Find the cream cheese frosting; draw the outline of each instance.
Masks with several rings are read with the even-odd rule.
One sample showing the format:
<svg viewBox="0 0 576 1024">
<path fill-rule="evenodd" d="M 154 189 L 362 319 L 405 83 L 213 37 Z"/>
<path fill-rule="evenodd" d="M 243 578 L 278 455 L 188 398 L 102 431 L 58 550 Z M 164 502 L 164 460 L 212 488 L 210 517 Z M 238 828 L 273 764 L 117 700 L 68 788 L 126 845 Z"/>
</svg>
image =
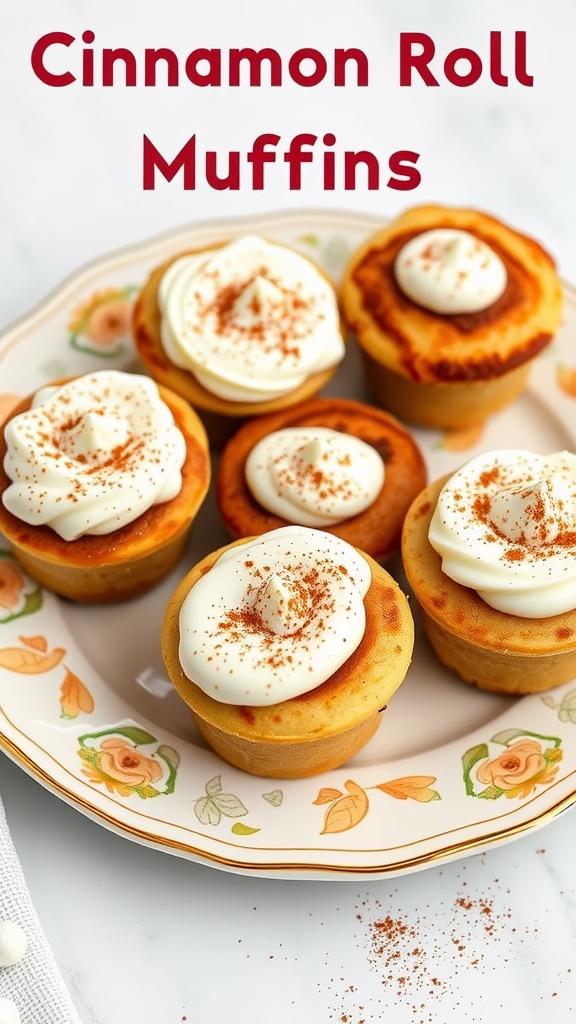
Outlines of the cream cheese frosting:
<svg viewBox="0 0 576 1024">
<path fill-rule="evenodd" d="M 283 428 L 265 436 L 254 446 L 247 459 L 245 469 L 246 481 L 255 500 L 266 509 L 292 523 L 312 527 L 331 526 L 357 515 L 374 503 L 384 483 L 385 469 L 383 460 L 374 448 L 354 436 L 327 428 Z"/>
<path fill-rule="evenodd" d="M 450 478 L 442 490 L 429 528 L 429 542 L 442 558 L 442 570 L 453 580 L 476 591 L 487 604 L 500 611 L 521 617 L 547 618 L 576 608 L 576 455 L 566 451 L 545 455 L 519 450 L 503 450 L 483 454 L 470 461 Z"/>
<path fill-rule="evenodd" d="M 161 330 L 162 344 L 172 363 L 193 373 L 202 386 L 215 395 L 229 401 L 258 402 L 276 398 L 297 388 L 311 375 L 336 365 L 345 354 L 334 288 L 310 261 L 286 247 L 271 243 L 255 235 L 247 235 L 220 248 L 180 257 L 167 269 L 160 282 L 158 299 L 162 317 Z"/>
<path fill-rule="evenodd" d="M 394 268 L 396 283 L 408 298 L 424 308 L 439 314 L 471 314 L 488 308 L 503 294 L 507 283 L 507 272 L 503 261 L 488 245 L 470 233 L 459 229 L 439 228 L 420 233 L 403 246 L 396 258 Z"/>
<path fill-rule="evenodd" d="M 7 510 L 31 526 L 47 525 L 68 542 L 86 534 L 108 534 L 130 523 L 154 505 L 169 501 L 179 493 L 182 485 L 181 469 L 186 456 L 186 443 L 155 383 L 145 376 L 114 371 L 100 371 L 77 378 L 60 386 L 42 388 L 35 395 L 31 408 L 10 420 L 5 429 L 7 450 L 4 462 L 5 472 L 11 480 L 2 497 Z"/>
<path fill-rule="evenodd" d="M 352 546 L 330 534 L 305 527 L 290 525 L 228 548 L 190 590 L 181 608 L 179 659 L 184 673 L 199 687 L 218 702 L 251 706 L 268 706 L 306 693 L 323 683 L 353 654 L 363 637 L 367 620 L 363 600 L 372 580 L 369 564 Z"/>
</svg>

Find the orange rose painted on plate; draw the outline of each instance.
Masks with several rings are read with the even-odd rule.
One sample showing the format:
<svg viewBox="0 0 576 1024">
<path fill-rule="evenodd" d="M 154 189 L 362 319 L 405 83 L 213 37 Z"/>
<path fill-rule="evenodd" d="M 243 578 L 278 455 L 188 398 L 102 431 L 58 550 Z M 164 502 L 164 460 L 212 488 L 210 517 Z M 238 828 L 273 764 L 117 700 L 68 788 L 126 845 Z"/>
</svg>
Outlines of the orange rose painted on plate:
<svg viewBox="0 0 576 1024">
<path fill-rule="evenodd" d="M 524 799 L 533 793 L 538 787 L 549 785 L 555 778 L 563 753 L 560 747 L 560 738 L 544 736 L 530 732 L 525 733 L 520 730 L 506 730 L 492 738 L 493 743 L 501 744 L 505 748 L 490 758 L 488 745 L 484 743 L 469 749 L 462 758 L 465 784 L 468 795 L 495 800 L 501 796 Z M 477 791 L 476 782 L 483 788 Z"/>
<path fill-rule="evenodd" d="M 0 548 L 0 624 L 11 621 L 21 616 L 31 614 L 42 606 L 42 590 L 38 584 L 28 578 L 17 563 L 10 551 Z"/>
<path fill-rule="evenodd" d="M 134 295 L 137 290 L 135 286 L 129 286 L 122 288 L 110 288 L 95 293 L 73 312 L 69 325 L 71 333 L 70 342 L 74 348 L 108 358 L 119 354 L 123 351 L 122 340 L 129 339 Z"/>
<path fill-rule="evenodd" d="M 480 765 L 476 773 L 478 780 L 484 784 L 493 784 L 504 790 L 509 790 L 518 785 L 532 779 L 546 768 L 546 761 L 542 753 L 542 748 L 540 743 L 534 740 L 517 741 L 509 747 L 499 756 Z"/>
<path fill-rule="evenodd" d="M 92 312 L 86 324 L 85 333 L 92 343 L 102 348 L 112 346 L 117 340 L 126 336 L 130 332 L 131 310 L 132 304 L 125 299 L 111 299 L 101 303 Z"/>
<path fill-rule="evenodd" d="M 19 609 L 23 601 L 23 595 L 25 587 L 25 580 L 22 572 L 15 562 L 3 558 L 0 562 L 0 608 L 9 613 L 14 613 Z"/>
<path fill-rule="evenodd" d="M 136 794 L 143 799 L 173 792 L 180 758 L 173 748 L 162 744 L 150 753 L 145 753 L 138 748 L 157 743 L 154 736 L 137 726 L 121 726 L 79 737 L 80 748 L 78 754 L 83 762 L 82 773 L 92 784 L 104 785 L 109 793 L 127 797 Z M 168 775 L 162 789 L 157 785 Z"/>
<path fill-rule="evenodd" d="M 130 786 L 144 786 L 158 781 L 162 775 L 162 769 L 158 762 L 142 754 L 132 745 L 122 738 L 109 738 L 101 742 L 100 749 L 100 765 L 104 773 L 116 780 Z"/>
</svg>

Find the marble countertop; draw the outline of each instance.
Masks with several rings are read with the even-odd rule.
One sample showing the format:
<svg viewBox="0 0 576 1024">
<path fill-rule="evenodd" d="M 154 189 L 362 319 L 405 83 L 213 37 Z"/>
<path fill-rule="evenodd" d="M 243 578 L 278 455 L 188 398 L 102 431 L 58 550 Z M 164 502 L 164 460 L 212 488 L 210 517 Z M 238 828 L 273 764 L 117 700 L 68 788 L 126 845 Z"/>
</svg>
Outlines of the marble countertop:
<svg viewBox="0 0 576 1024">
<path fill-rule="evenodd" d="M 367 882 L 278 881 L 231 875 L 150 850 L 111 834 L 43 790 L 2 755 L 0 763 L 2 793 L 12 833 L 36 908 L 84 1024 L 110 1024 L 124 1018 L 148 1024 L 237 1020 L 265 1022 L 272 1013 L 279 1024 L 295 1021 L 378 1022 L 390 1016 L 394 1024 L 547 1020 L 559 1024 L 573 1020 L 575 997 L 576 906 L 573 862 L 576 816 L 572 810 L 542 830 L 492 851 L 402 878 Z"/>
<path fill-rule="evenodd" d="M 556 256 L 563 279 L 576 282 L 576 137 L 572 108 L 576 72 L 571 52 L 576 16 L 571 0 L 518 4 L 513 0 L 473 7 L 453 0 L 432 7 L 423 0 L 356 0 L 319 0 L 219 1 L 200 7 L 174 0 L 159 16 L 152 1 L 32 0 L 0 18 L 0 125 L 5 151 L 0 172 L 0 328 L 21 316 L 84 262 L 183 223 L 268 210 L 310 207 L 350 209 L 389 216 L 412 203 L 438 202 L 482 207 L 534 235 Z M 222 1020 L 366 1024 L 389 1019 L 394 1024 L 493 1024 L 507 1019 L 564 1024 L 576 1016 L 576 895 L 572 854 L 576 846 L 576 813 L 571 808 L 549 824 L 499 847 L 402 877 L 367 881 L 285 881 L 228 873 L 138 845 L 109 831 L 54 796 L 0 752 L 0 793 L 34 904 L 83 1023 L 212 1024 Z M 63 30 L 78 40 L 87 28 L 95 32 L 96 46 L 170 46 L 185 56 L 193 47 L 272 46 L 287 57 L 300 47 L 314 47 L 327 55 L 343 45 L 361 47 L 370 59 L 370 85 L 362 90 L 321 84 L 315 88 L 198 89 L 182 82 L 177 88 L 46 87 L 30 71 L 30 51 L 44 33 Z M 303 189 L 290 191 L 279 161 L 264 190 L 217 191 L 205 185 L 185 192 L 177 179 L 142 190 L 142 135 L 174 154 L 194 132 L 203 149 L 246 151 L 261 132 L 276 132 L 286 144 L 299 132 L 336 134 L 337 150 L 371 148 L 385 163 L 391 151 L 419 151 L 422 183 L 413 191 L 324 188 L 316 168 L 303 168 Z M 488 72 L 472 87 L 398 85 L 398 34 L 417 31 L 434 39 L 441 73 L 444 56 L 457 47 L 474 48 L 487 68 L 490 33 L 498 31 L 511 77 L 515 32 L 525 32 L 532 88 L 511 80 L 506 89 L 491 82 Z M 54 71 L 80 67 L 79 44 L 54 53 Z"/>
</svg>

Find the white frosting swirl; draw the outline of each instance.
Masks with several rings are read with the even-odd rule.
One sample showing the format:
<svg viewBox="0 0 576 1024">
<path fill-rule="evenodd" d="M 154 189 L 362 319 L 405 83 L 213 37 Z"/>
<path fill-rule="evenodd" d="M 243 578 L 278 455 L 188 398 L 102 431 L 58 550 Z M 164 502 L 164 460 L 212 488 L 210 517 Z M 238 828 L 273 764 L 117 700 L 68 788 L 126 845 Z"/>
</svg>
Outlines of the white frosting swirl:
<svg viewBox="0 0 576 1024">
<path fill-rule="evenodd" d="M 7 510 L 29 525 L 48 525 L 67 542 L 86 534 L 108 534 L 130 523 L 152 506 L 173 499 L 182 487 L 181 469 L 186 455 L 185 441 L 155 383 L 147 377 L 118 371 L 101 371 L 77 378 L 61 386 L 43 388 L 35 395 L 32 408 L 12 418 L 5 430 L 7 449 L 3 467 L 12 482 L 2 496 Z"/>
<path fill-rule="evenodd" d="M 476 591 L 486 603 L 497 610 L 521 617 L 547 618 L 576 608 L 576 455 L 566 451 L 544 456 L 521 450 L 504 450 L 480 455 L 472 460 L 451 477 L 442 490 L 429 528 L 429 539 L 432 546 L 442 557 L 442 570 L 453 580 Z"/>
<path fill-rule="evenodd" d="M 394 273 L 397 284 L 407 297 L 424 308 L 440 314 L 468 314 L 478 312 L 491 306 L 504 292 L 507 282 L 507 271 L 501 259 L 489 246 L 473 235 L 465 231 L 449 228 L 439 228 L 416 235 L 398 253 L 394 266 Z"/>
<path fill-rule="evenodd" d="M 262 507 L 292 523 L 313 527 L 331 526 L 357 515 L 373 504 L 383 486 L 385 471 L 383 459 L 374 448 L 355 437 L 342 432 L 320 427 L 292 427 L 274 432 L 261 439 L 250 452 L 245 467 L 246 480 L 254 498 Z"/>
<path fill-rule="evenodd" d="M 223 703 L 262 707 L 279 703 L 314 689 L 329 678 L 354 652 L 364 636 L 366 618 L 363 600 L 372 580 L 369 564 L 353 547 L 331 534 L 292 525 L 271 532 L 227 549 L 209 570 L 191 588 L 181 608 L 179 660 L 186 675 L 208 695 Z"/>
<path fill-rule="evenodd" d="M 162 343 L 171 362 L 192 372 L 200 383 L 213 394 L 231 401 L 264 401 L 275 398 L 295 389 L 313 374 L 337 364 L 345 354 L 334 288 L 311 262 L 290 249 L 269 242 L 257 236 L 246 236 L 218 249 L 181 257 L 172 264 L 163 276 L 159 288 L 158 298 L 162 316 Z"/>
</svg>

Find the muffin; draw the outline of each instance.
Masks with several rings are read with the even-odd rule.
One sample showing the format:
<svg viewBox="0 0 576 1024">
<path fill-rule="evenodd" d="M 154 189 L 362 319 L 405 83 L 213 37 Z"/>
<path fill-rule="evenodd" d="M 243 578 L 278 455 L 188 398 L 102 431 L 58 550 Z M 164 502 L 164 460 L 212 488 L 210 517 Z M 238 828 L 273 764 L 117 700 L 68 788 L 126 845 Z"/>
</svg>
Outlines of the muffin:
<svg viewBox="0 0 576 1024">
<path fill-rule="evenodd" d="M 343 277 L 341 299 L 344 318 L 357 338 L 364 357 L 368 385 L 377 402 L 404 421 L 439 429 L 460 429 L 475 425 L 514 400 L 525 386 L 535 357 L 549 342 L 560 324 L 562 301 L 561 287 L 552 258 L 537 242 L 480 211 L 426 205 L 408 211 L 368 239 L 352 257 Z"/>
<path fill-rule="evenodd" d="M 59 595 L 81 602 L 111 602 L 133 597 L 151 588 L 170 572 L 182 554 L 191 525 L 207 491 L 211 472 L 206 434 L 197 416 L 185 401 L 143 375 L 104 371 L 48 385 L 15 407 L 0 432 L 0 530 L 13 545 L 15 557 L 30 576 Z"/>
<path fill-rule="evenodd" d="M 290 523 L 324 529 L 361 549 L 377 561 L 383 561 L 399 549 L 402 524 L 409 505 L 426 483 L 426 468 L 422 454 L 409 433 L 398 421 L 381 410 L 352 400 L 316 398 L 291 409 L 249 420 L 235 434 L 223 450 L 216 479 L 216 498 L 223 520 L 233 537 L 257 535 Z"/>
<path fill-rule="evenodd" d="M 369 740 L 379 725 L 380 714 L 408 672 L 413 645 L 413 624 L 407 601 L 396 582 L 375 562 L 334 535 L 304 527 L 285 527 L 258 537 L 240 540 L 205 557 L 181 582 L 167 605 L 162 638 L 163 656 L 170 679 L 190 709 L 197 727 L 210 746 L 226 761 L 255 775 L 298 779 L 326 771 L 343 764 Z"/>
<path fill-rule="evenodd" d="M 432 483 L 414 502 L 406 518 L 402 540 L 402 554 L 407 579 L 422 610 L 424 630 L 438 658 L 465 681 L 488 690 L 510 694 L 536 693 L 557 686 L 576 676 L 576 455 L 566 452 L 545 456 L 517 450 L 505 450 L 478 455 L 453 475 Z"/>
<path fill-rule="evenodd" d="M 179 253 L 152 271 L 136 302 L 133 321 L 134 340 L 142 363 L 153 378 L 187 399 L 203 418 L 213 447 L 219 448 L 243 419 L 289 407 L 316 394 L 329 380 L 344 355 L 342 328 L 335 291 L 329 279 L 309 260 L 289 248 L 252 235 L 205 249 Z"/>
</svg>

